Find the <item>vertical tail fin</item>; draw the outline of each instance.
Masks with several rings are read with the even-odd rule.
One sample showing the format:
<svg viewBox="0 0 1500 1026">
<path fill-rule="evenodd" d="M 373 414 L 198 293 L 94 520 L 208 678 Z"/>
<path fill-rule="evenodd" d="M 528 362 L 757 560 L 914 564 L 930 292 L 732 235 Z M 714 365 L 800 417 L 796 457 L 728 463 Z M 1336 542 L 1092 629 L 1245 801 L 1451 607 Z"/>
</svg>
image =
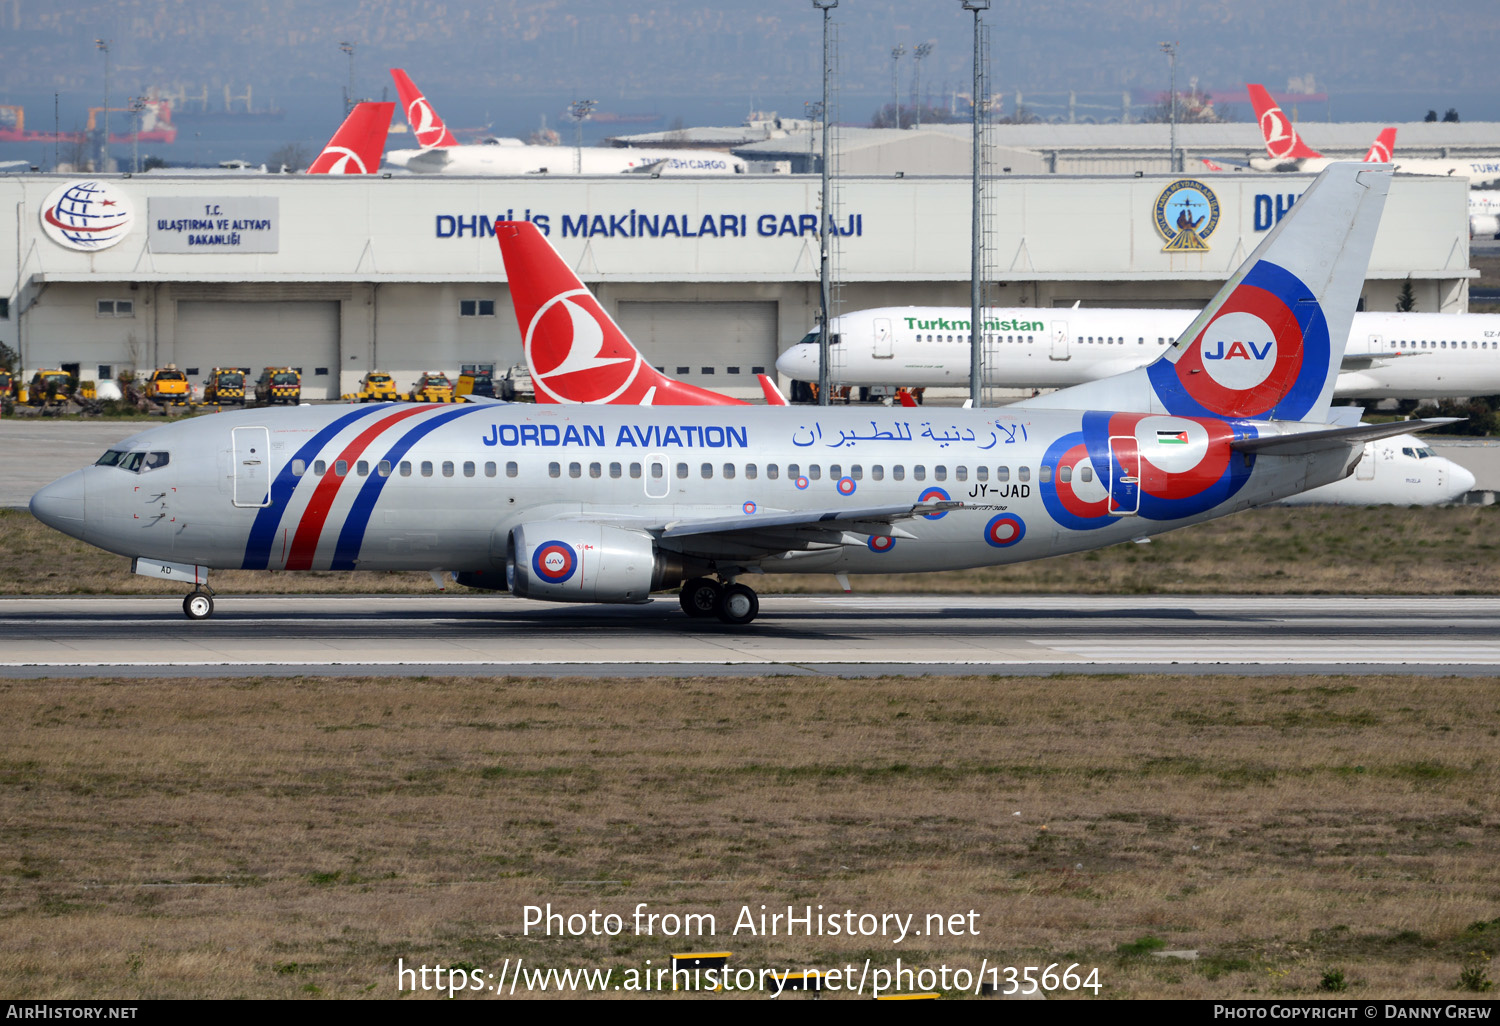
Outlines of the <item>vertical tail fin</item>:
<svg viewBox="0 0 1500 1026">
<path fill-rule="evenodd" d="M 1367 162 L 1378 163 L 1388 163 L 1392 160 L 1397 130 L 1393 125 L 1381 131 L 1363 159 Z"/>
<path fill-rule="evenodd" d="M 457 146 L 456 140 L 424 96 L 401 68 L 391 68 L 390 72 L 396 85 L 402 108 L 419 146 L 425 149 Z"/>
<path fill-rule="evenodd" d="M 651 367 L 533 223 L 499 221 L 494 225 L 538 402 L 647 405 L 747 405 L 740 400 L 669 378 Z"/>
<path fill-rule="evenodd" d="M 1321 154 L 1307 146 L 1300 138 L 1290 121 L 1263 86 L 1258 84 L 1247 84 L 1247 88 L 1256 112 L 1269 156 L 1278 160 L 1289 160 L 1303 158 L 1319 158 Z"/>
<path fill-rule="evenodd" d="M 1391 166 L 1344 162 L 1329 165 L 1167 352 L 1149 366 L 1011 405 L 1025 407 L 1124 411 L 1226 419 L 1325 421 L 1392 176 Z"/>
<path fill-rule="evenodd" d="M 393 115 L 395 104 L 391 102 L 363 102 L 356 105 L 319 155 L 307 169 L 307 174 L 373 174 L 379 169 L 390 123 Z"/>
</svg>

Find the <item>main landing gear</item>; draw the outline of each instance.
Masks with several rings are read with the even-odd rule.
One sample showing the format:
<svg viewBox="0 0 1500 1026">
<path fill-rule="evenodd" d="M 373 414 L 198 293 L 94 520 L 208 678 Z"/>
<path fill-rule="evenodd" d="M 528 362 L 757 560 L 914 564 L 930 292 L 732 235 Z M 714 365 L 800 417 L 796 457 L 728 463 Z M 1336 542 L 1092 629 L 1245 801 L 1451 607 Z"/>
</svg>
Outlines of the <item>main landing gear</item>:
<svg viewBox="0 0 1500 1026">
<path fill-rule="evenodd" d="M 704 618 L 715 615 L 723 623 L 737 626 L 750 623 L 758 613 L 758 598 L 753 590 L 741 584 L 733 583 L 722 585 L 713 579 L 700 577 L 689 580 L 681 588 L 679 599 L 683 611 L 692 618 Z"/>
<path fill-rule="evenodd" d="M 183 604 L 183 612 L 190 620 L 203 620 L 209 618 L 215 609 L 211 590 L 199 587 L 185 597 Z"/>
</svg>

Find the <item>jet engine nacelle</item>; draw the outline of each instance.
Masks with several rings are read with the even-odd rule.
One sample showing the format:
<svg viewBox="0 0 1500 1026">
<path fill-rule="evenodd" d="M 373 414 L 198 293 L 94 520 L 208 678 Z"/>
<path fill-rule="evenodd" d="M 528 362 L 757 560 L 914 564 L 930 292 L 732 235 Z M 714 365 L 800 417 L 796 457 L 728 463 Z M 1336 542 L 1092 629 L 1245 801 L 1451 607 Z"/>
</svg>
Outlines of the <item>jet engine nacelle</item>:
<svg viewBox="0 0 1500 1026">
<path fill-rule="evenodd" d="M 1470 238 L 1493 238 L 1500 237 L 1500 215 L 1490 214 L 1471 214 L 1469 219 L 1470 223 Z"/>
<path fill-rule="evenodd" d="M 506 576 L 511 593 L 519 597 L 557 601 L 588 602 L 646 602 L 651 592 L 676 585 L 683 579 L 681 563 L 670 553 L 660 553 L 651 537 L 642 533 L 586 522 L 551 521 L 525 524 L 510 531 L 507 547 Z"/>
</svg>

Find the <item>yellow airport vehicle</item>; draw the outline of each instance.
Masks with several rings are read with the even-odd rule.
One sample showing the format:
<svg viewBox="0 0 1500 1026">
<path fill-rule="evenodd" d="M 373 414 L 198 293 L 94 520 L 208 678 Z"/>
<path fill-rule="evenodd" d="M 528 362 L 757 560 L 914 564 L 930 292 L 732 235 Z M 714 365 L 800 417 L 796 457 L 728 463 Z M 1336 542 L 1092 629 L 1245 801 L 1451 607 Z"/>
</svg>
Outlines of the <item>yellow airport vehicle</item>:
<svg viewBox="0 0 1500 1026">
<path fill-rule="evenodd" d="M 205 380 L 203 398 L 203 403 L 217 405 L 234 404 L 245 405 L 246 401 L 245 377 L 247 372 L 241 368 L 214 368 Z"/>
<path fill-rule="evenodd" d="M 0 367 L 0 398 L 7 398 L 11 397 L 15 387 L 14 374 L 10 371 Z"/>
<path fill-rule="evenodd" d="M 295 405 L 300 402 L 300 373 L 291 367 L 265 367 L 256 386 L 256 396 L 259 402 L 265 405 L 280 403 Z"/>
<path fill-rule="evenodd" d="M 67 403 L 72 391 L 72 378 L 68 373 L 59 369 L 46 369 L 35 372 L 21 400 L 33 406 L 61 406 Z"/>
<path fill-rule="evenodd" d="M 453 402 L 461 400 L 454 393 L 453 385 L 446 375 L 440 372 L 426 372 L 419 376 L 408 397 L 411 402 Z"/>
<path fill-rule="evenodd" d="M 145 394 L 148 401 L 164 405 L 191 405 L 191 390 L 186 374 L 179 370 L 173 364 L 153 371 L 146 383 Z"/>
<path fill-rule="evenodd" d="M 372 402 L 398 401 L 402 398 L 398 391 L 393 377 L 387 372 L 375 370 L 366 374 L 357 393 L 342 395 L 345 401 Z"/>
</svg>

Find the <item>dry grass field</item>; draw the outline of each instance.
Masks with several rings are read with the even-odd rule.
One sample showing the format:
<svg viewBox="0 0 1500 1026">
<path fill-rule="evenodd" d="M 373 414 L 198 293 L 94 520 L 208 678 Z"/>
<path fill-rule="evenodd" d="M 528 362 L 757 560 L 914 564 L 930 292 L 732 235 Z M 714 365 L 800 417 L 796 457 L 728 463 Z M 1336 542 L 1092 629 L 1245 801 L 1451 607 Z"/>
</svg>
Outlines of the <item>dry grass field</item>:
<svg viewBox="0 0 1500 1026">
<path fill-rule="evenodd" d="M 361 679 L 210 681 L 0 681 L 0 719 L 9 724 L 0 770 L 0 992 L 18 998 L 395 997 L 397 961 L 498 971 L 509 957 L 532 967 L 641 969 L 681 950 L 733 951 L 735 967 L 894 966 L 1097 965 L 1104 997 L 1319 997 L 1478 997 L 1500 939 L 1500 688 L 1495 680 L 1443 678 L 1245 678 L 1230 677 L 619 680 Z M 906 940 L 731 936 L 740 907 L 765 904 L 880 913 L 978 913 L 978 935 Z M 523 936 L 522 906 L 549 903 L 562 912 L 710 913 L 718 918 L 715 938 Z M 1151 957 L 1160 948 L 1197 950 L 1195 962 Z"/>
<path fill-rule="evenodd" d="M 1157 537 L 1148 545 L 1128 543 L 1097 551 L 1005 567 L 939 574 L 858 577 L 853 586 L 861 592 L 1180 594 L 1494 594 L 1500 591 L 1500 577 L 1493 572 L 1500 547 L 1499 507 L 1294 507 L 1258 509 Z M 22 511 L 0 511 L 0 595 L 111 594 L 180 594 L 181 584 L 131 575 L 128 561 L 50 530 Z M 231 571 L 212 574 L 214 590 L 225 594 L 334 593 L 432 593 L 433 581 L 423 573 L 282 573 Z M 829 592 L 837 587 L 830 575 L 769 575 L 754 582 L 757 590 L 767 593 Z"/>
</svg>

